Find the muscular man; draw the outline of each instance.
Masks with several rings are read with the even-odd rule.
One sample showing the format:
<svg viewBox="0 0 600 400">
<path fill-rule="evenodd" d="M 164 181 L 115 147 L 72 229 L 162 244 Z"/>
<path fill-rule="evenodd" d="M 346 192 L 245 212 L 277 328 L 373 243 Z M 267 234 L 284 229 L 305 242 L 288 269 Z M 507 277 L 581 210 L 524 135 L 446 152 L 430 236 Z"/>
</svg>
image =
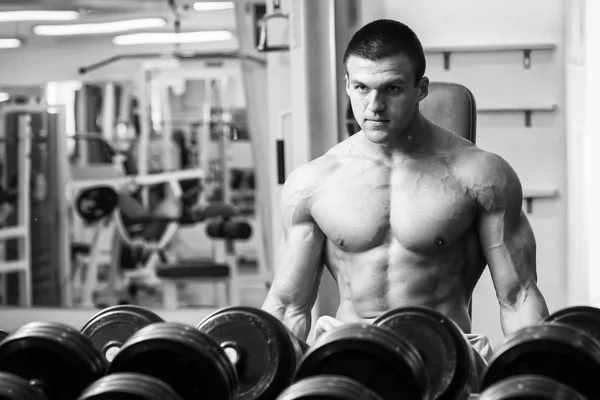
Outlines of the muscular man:
<svg viewBox="0 0 600 400">
<path fill-rule="evenodd" d="M 336 318 L 343 323 L 371 321 L 388 310 L 404 306 L 426 306 L 442 312 L 454 320 L 466 334 L 471 332 L 468 304 L 475 286 L 487 264 L 490 270 L 500 307 L 502 328 L 505 335 L 526 326 L 539 323 L 548 313 L 545 301 L 536 284 L 536 244 L 530 224 L 522 211 L 522 188 L 518 176 L 508 163 L 498 155 L 484 151 L 470 142 L 427 120 L 419 111 L 419 102 L 427 96 L 429 80 L 425 75 L 425 57 L 420 41 L 410 28 L 396 21 L 380 20 L 367 24 L 353 36 L 345 52 L 346 88 L 355 117 L 362 130 L 334 147 L 321 157 L 296 169 L 285 183 L 282 195 L 285 256 L 262 308 L 278 317 L 300 338 L 306 338 L 311 324 L 311 309 L 315 301 L 324 265 L 331 272 L 339 287 L 340 303 Z"/>
</svg>

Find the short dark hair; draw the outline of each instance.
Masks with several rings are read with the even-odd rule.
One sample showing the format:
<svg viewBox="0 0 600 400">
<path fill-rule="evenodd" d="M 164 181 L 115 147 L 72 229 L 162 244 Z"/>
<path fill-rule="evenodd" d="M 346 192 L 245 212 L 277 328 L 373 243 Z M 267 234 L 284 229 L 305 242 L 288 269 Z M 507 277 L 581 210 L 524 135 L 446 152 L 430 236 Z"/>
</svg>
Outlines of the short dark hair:
<svg viewBox="0 0 600 400">
<path fill-rule="evenodd" d="M 410 60 L 413 65 L 415 73 L 415 87 L 425 74 L 426 64 L 424 51 L 421 43 L 414 31 L 406 25 L 398 21 L 387 19 L 379 19 L 371 22 L 362 27 L 354 34 L 349 43 L 344 54 L 343 61 L 344 65 L 347 65 L 347 60 L 352 56 L 374 61 L 402 54 L 406 55 Z"/>
</svg>

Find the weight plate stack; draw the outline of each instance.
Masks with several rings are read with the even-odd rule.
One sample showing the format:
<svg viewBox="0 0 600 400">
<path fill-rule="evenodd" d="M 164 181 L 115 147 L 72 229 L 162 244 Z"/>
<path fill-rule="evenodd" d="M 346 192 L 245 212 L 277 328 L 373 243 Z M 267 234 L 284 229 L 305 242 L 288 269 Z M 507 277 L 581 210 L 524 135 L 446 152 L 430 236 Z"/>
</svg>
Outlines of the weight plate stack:
<svg viewBox="0 0 600 400">
<path fill-rule="evenodd" d="M 115 373 L 117 374 L 108 375 L 95 382 L 82 393 L 77 400 L 154 400 L 182 400 L 172 388 L 165 383 L 155 378 L 137 373 Z"/>
<path fill-rule="evenodd" d="M 208 316 L 196 328 L 209 335 L 224 349 L 237 372 L 240 384 L 239 400 L 257 399 L 273 399 L 287 387 L 291 384 L 296 367 L 308 346 L 297 338 L 276 318 L 263 310 L 247 307 L 229 307 L 218 311 Z"/>
<path fill-rule="evenodd" d="M 570 326 L 559 324 L 543 324 L 522 329 L 506 339 L 504 343 L 494 354 L 486 370 L 483 380 L 484 389 L 506 378 L 529 374 L 544 376 L 562 383 L 573 388 L 589 399 L 600 399 L 600 387 L 597 380 L 600 375 L 600 343 L 584 332 Z"/>
<path fill-rule="evenodd" d="M 382 400 L 379 396 L 356 381 L 346 377 L 330 375 L 324 375 L 304 379 L 297 382 L 286 389 L 276 400 L 311 400 L 318 399 L 325 400 L 329 399 L 334 400 Z"/>
<path fill-rule="evenodd" d="M 5 400 L 47 400 L 46 396 L 38 389 L 31 385 L 28 381 L 21 377 L 16 375 L 4 372 L 0 372 L 0 399 Z"/>
<path fill-rule="evenodd" d="M 523 399 L 540 400 L 586 400 L 583 396 L 574 389 L 555 380 L 546 377 L 533 375 L 522 375 L 508 378 L 497 382 L 484 390 L 480 395 L 479 400 L 519 400 Z"/>
<path fill-rule="evenodd" d="M 304 356 L 295 373 L 294 382 L 310 377 L 321 375 L 335 375 L 344 376 L 357 381 L 376 393 L 384 400 L 400 399 L 407 400 L 431 400 L 431 396 L 426 368 L 420 355 L 413 345 L 387 329 L 367 324 L 349 324 L 333 328 L 319 337 Z"/>
<path fill-rule="evenodd" d="M 131 372 L 141 373 L 158 379 L 169 385 L 184 400 L 206 399 L 211 400 L 232 400 L 236 398 L 238 390 L 238 381 L 235 369 L 229 360 L 224 350 L 208 335 L 194 328 L 183 324 L 162 322 L 146 326 L 134 334 L 121 348 L 108 368 L 108 374 Z"/>
<path fill-rule="evenodd" d="M 471 393 L 479 391 L 479 387 L 472 387 L 477 380 L 477 372 L 474 351 L 459 327 L 451 319 L 439 312 L 428 308 L 420 307 L 405 307 L 392 310 L 380 316 L 374 321 L 373 325 L 389 329 L 413 345 L 422 357 L 427 370 L 433 398 L 441 400 L 460 400 L 467 399 Z"/>
<path fill-rule="evenodd" d="M 575 306 L 573 307 L 568 307 L 557 311 L 551 314 L 545 319 L 544 323 L 549 324 L 557 323 L 571 326 L 584 332 L 591 336 L 596 340 L 600 342 L 600 309 L 589 306 Z"/>
<path fill-rule="evenodd" d="M 102 356 L 94 347 L 90 341 L 74 328 L 63 324 L 52 322 L 33 322 L 24 325 L 0 343 L 0 371 L 11 373 L 23 378 L 42 391 L 49 400 L 74 400 L 89 385 L 104 375 L 106 364 Z"/>
<path fill-rule="evenodd" d="M 164 322 L 163 319 L 153 312 L 142 307 L 130 305 L 119 305 L 104 309 L 95 315 L 82 327 L 81 332 L 84 336 L 88 337 L 109 363 L 110 363 L 123 344 L 135 333 L 145 326 L 160 322 Z"/>
</svg>

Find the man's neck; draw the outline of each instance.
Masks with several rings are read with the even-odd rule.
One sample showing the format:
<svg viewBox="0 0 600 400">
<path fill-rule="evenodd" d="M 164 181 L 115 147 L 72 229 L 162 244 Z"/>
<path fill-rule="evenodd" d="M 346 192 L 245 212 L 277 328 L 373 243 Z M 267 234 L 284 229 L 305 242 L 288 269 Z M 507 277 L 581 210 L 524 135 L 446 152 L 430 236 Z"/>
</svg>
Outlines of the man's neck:
<svg viewBox="0 0 600 400">
<path fill-rule="evenodd" d="M 368 150 L 376 155 L 392 158 L 392 157 L 409 158 L 421 157 L 427 153 L 432 141 L 432 130 L 429 122 L 423 117 L 421 113 L 417 110 L 414 117 L 411 122 L 404 131 L 395 135 L 392 141 L 385 143 L 374 143 L 368 140 L 363 133 L 362 139 Z"/>
</svg>

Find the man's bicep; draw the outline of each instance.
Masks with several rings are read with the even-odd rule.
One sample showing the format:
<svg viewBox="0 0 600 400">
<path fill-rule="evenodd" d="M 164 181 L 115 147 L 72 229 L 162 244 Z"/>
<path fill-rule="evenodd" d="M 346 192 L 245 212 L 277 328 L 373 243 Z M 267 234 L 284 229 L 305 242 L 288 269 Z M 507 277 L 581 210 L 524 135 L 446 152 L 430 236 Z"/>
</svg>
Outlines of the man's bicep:
<svg viewBox="0 0 600 400">
<path fill-rule="evenodd" d="M 277 302 L 287 309 L 298 311 L 305 311 L 311 309 L 315 300 L 323 269 L 323 249 L 325 239 L 324 235 L 315 223 L 307 222 L 296 224 L 287 229 L 282 245 L 282 250 L 281 264 L 277 270 L 269 295 L 276 297 Z"/>
<path fill-rule="evenodd" d="M 310 309 L 315 300 L 323 268 L 323 261 L 322 257 L 325 240 L 325 236 L 311 216 L 310 209 L 310 200 L 315 181 L 314 170 L 308 166 L 304 166 L 294 171 L 287 180 L 282 191 L 282 210 L 283 236 L 280 247 L 279 265 L 275 268 L 276 274 L 267 299 L 268 306 L 284 308 L 288 312 L 306 311 Z"/>
<path fill-rule="evenodd" d="M 525 293 L 529 286 L 537 283 L 536 262 L 536 244 L 532 229 L 525 215 L 520 210 L 515 222 L 506 220 L 513 217 L 507 217 L 506 211 L 484 212 L 480 217 L 480 236 L 481 246 L 488 264 L 498 299 L 503 306 L 510 307 L 518 304 L 520 296 Z"/>
<path fill-rule="evenodd" d="M 502 159 L 487 187 L 479 193 L 479 233 L 481 246 L 488 264 L 499 301 L 509 307 L 519 302 L 519 296 L 526 292 L 527 288 L 537 282 L 536 265 L 536 244 L 533 231 L 529 222 L 522 209 L 522 189 L 521 184 L 513 169 Z"/>
</svg>

